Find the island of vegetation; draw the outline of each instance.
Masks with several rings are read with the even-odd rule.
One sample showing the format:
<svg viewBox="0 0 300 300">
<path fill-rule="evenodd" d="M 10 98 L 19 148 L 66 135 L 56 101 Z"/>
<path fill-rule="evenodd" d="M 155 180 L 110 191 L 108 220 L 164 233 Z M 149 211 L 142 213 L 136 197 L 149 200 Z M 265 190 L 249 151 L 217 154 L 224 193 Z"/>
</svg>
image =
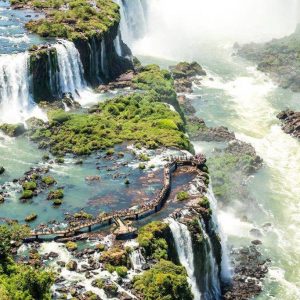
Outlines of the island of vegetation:
<svg viewBox="0 0 300 300">
<path fill-rule="evenodd" d="M 259 44 L 253 43 L 240 46 L 236 45 L 237 54 L 240 56 L 257 63 L 257 69 L 268 74 L 269 74 L 273 80 L 283 88 L 289 88 L 295 92 L 300 92 L 300 55 L 299 57 L 300 49 L 300 26 L 298 26 L 295 32 L 292 34 L 283 38 L 273 40 L 263 44 Z"/>
</svg>

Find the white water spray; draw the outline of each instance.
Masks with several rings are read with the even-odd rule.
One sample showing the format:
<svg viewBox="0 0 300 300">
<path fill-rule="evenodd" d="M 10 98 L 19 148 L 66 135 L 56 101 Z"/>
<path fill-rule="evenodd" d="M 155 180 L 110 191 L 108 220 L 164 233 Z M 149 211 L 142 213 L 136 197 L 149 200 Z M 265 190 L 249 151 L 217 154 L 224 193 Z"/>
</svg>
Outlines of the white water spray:
<svg viewBox="0 0 300 300">
<path fill-rule="evenodd" d="M 0 56 L 0 122 L 15 123 L 21 122 L 34 115 L 40 118 L 45 119 L 44 115 L 32 101 L 29 90 L 29 84 L 30 82 L 29 77 L 28 62 L 29 54 L 26 52 L 21 54 L 3 55 Z"/>
<path fill-rule="evenodd" d="M 185 268 L 187 272 L 188 276 L 188 281 L 191 285 L 191 289 L 195 300 L 201 300 L 201 294 L 198 288 L 195 276 L 194 261 L 194 255 L 192 249 L 192 242 L 189 230 L 188 230 L 187 226 L 177 221 L 170 217 L 169 222 L 170 228 L 175 241 L 176 248 L 179 258 L 180 262 Z"/>
<path fill-rule="evenodd" d="M 205 281 L 205 289 L 206 299 L 220 299 L 221 297 L 221 290 L 219 278 L 219 269 L 215 258 L 213 254 L 213 247 L 210 238 L 206 232 L 206 228 L 204 222 L 199 220 L 199 226 L 201 227 L 202 231 L 206 244 L 206 254 L 208 258 L 207 261 L 208 269 L 205 276 L 206 276 Z"/>
<path fill-rule="evenodd" d="M 231 273 L 230 260 L 227 247 L 227 238 L 223 231 L 221 227 L 218 227 L 217 230 L 221 238 L 222 254 L 221 271 L 221 275 L 224 282 L 227 282 L 231 280 L 232 275 Z M 219 224 L 217 214 L 217 201 L 213 192 L 213 190 L 211 184 L 210 184 L 206 195 L 209 200 L 210 206 L 212 210 L 212 217 L 214 225 Z"/>
<path fill-rule="evenodd" d="M 60 40 L 58 44 L 54 45 L 57 51 L 58 62 L 59 66 L 59 79 L 62 93 L 71 93 L 76 99 L 76 96 L 79 97 L 81 91 L 85 89 L 87 86 L 83 76 L 84 72 L 79 53 L 74 44 L 70 41 Z"/>
<path fill-rule="evenodd" d="M 134 41 L 138 39 L 143 37 L 146 32 L 147 25 L 146 14 L 147 0 L 114 0 L 120 7 L 120 13 L 121 17 L 120 28 L 124 42 L 131 46 Z"/>
<path fill-rule="evenodd" d="M 235 42 L 266 41 L 277 37 L 281 37 L 294 31 L 299 19 L 299 0 L 246 0 L 242 1 L 238 0 L 213 0 L 209 1 L 201 0 L 149 0 L 142 3 L 145 5 L 139 5 L 140 1 L 123 0 L 123 13 L 122 17 L 126 19 L 126 26 L 122 24 L 121 29 L 126 41 L 135 39 L 129 43 L 134 53 L 138 54 L 177 59 L 187 59 L 195 55 L 195 48 L 204 47 L 207 42 L 220 43 L 220 42 L 233 44 Z M 136 36 L 127 37 L 129 29 L 136 32 Z M 135 17 L 132 23 L 132 16 L 127 14 L 129 6 Z M 147 34 L 141 35 L 141 28 Z"/>
</svg>

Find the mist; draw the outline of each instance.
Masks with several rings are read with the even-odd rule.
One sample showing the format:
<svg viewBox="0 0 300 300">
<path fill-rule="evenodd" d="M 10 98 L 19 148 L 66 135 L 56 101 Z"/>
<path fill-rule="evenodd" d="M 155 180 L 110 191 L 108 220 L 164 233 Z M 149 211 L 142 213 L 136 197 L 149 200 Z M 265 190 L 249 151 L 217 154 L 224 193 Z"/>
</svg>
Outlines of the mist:
<svg viewBox="0 0 300 300">
<path fill-rule="evenodd" d="M 212 43 L 216 43 L 226 45 L 231 45 L 235 42 L 244 43 L 253 41 L 258 42 L 266 41 L 274 38 L 278 38 L 293 32 L 299 20 L 299 0 L 213 0 L 208 1 L 200 0 L 152 0 L 136 1 L 132 1 L 146 3 L 147 8 L 145 14 L 147 16 L 146 33 L 144 37 L 134 41 L 131 45 L 135 53 L 149 55 L 149 54 L 162 57 L 176 57 L 185 53 L 189 52 L 189 49 L 201 44 Z"/>
</svg>

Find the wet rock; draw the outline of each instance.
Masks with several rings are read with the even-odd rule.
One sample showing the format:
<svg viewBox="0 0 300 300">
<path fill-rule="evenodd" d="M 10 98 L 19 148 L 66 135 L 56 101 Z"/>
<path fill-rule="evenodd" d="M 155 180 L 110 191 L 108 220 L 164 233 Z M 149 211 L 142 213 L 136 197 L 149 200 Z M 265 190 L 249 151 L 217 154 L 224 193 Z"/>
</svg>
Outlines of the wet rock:
<svg viewBox="0 0 300 300">
<path fill-rule="evenodd" d="M 35 117 L 32 117 L 30 118 L 25 121 L 28 128 L 29 129 L 31 130 L 36 129 L 45 128 L 46 126 L 46 125 L 44 121 Z"/>
<path fill-rule="evenodd" d="M 77 269 L 77 262 L 73 260 L 69 261 L 66 265 L 66 268 L 70 271 L 76 271 Z"/>
<path fill-rule="evenodd" d="M 260 245 L 263 243 L 259 240 L 254 240 L 250 242 L 254 245 Z"/>
<path fill-rule="evenodd" d="M 193 116 L 192 116 L 188 118 L 188 131 L 192 139 L 194 139 L 211 142 L 211 141 L 220 142 L 226 142 L 230 141 L 235 140 L 235 135 L 233 132 L 229 131 L 227 127 L 222 126 L 216 127 L 207 127 L 204 120 L 200 118 Z"/>
<path fill-rule="evenodd" d="M 262 237 L 262 234 L 260 230 L 255 228 L 254 228 L 250 230 L 250 234 L 251 234 L 256 237 Z"/>
<path fill-rule="evenodd" d="M 101 177 L 99 176 L 94 175 L 96 176 L 86 176 L 85 179 L 86 181 L 91 182 L 96 181 L 100 181 L 101 179 Z"/>
<path fill-rule="evenodd" d="M 282 121 L 282 128 L 284 132 L 293 136 L 299 139 L 300 139 L 300 112 L 295 112 L 290 110 L 286 110 L 281 112 L 276 117 Z"/>
<path fill-rule="evenodd" d="M 9 124 L 5 123 L 1 125 L 0 126 L 0 130 L 5 134 L 11 137 L 16 137 L 22 135 L 26 130 L 24 126 L 25 125 L 21 123 L 17 124 Z"/>
<path fill-rule="evenodd" d="M 1 175 L 5 172 L 5 168 L 2 166 L 0 166 L 0 175 Z"/>
<path fill-rule="evenodd" d="M 237 300 L 243 300 L 252 299 L 260 293 L 262 289 L 262 281 L 265 277 L 268 270 L 268 260 L 264 259 L 258 251 L 255 246 L 251 246 L 238 249 L 234 249 L 231 254 L 232 260 L 232 265 L 234 269 L 234 272 L 231 285 L 223 290 L 224 299 Z"/>
<path fill-rule="evenodd" d="M 61 267 L 65 267 L 66 263 L 63 261 L 57 261 L 57 264 Z"/>
</svg>

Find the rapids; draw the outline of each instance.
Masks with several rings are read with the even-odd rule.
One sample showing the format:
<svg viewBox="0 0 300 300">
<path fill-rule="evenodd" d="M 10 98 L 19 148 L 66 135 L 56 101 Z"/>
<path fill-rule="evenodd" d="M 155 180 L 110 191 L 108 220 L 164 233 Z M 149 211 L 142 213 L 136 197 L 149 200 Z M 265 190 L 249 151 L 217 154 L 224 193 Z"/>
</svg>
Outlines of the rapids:
<svg viewBox="0 0 300 300">
<path fill-rule="evenodd" d="M 288 107 L 296 110 L 300 109 L 299 95 L 277 87 L 267 76 L 257 71 L 253 65 L 232 55 L 234 42 L 264 41 L 292 33 L 299 19 L 299 0 L 281 1 L 234 1 L 203 1 L 189 0 L 185 2 L 164 0 L 160 1 L 147 1 L 147 25 L 143 36 L 130 43 L 132 47 L 143 63 L 159 63 L 163 68 L 182 60 L 195 60 L 204 66 L 209 74 L 200 86 L 195 86 L 192 100 L 198 116 L 202 117 L 210 127 L 223 125 L 234 131 L 239 139 L 251 143 L 264 161 L 264 167 L 247 181 L 247 188 L 255 203 L 247 203 L 233 194 L 230 200 L 232 205 L 226 206 L 219 203 L 218 218 L 222 229 L 228 238 L 228 245 L 236 246 L 249 244 L 254 238 L 250 233 L 251 228 L 261 229 L 264 254 L 273 260 L 263 293 L 257 299 L 300 299 L 300 253 L 299 236 L 300 208 L 299 204 L 300 182 L 300 142 L 282 132 L 280 122 L 275 118 L 278 112 Z M 194 141 L 196 152 L 204 151 L 209 157 L 213 148 L 222 146 L 217 144 Z M 261 226 L 271 222 L 271 227 L 266 229 Z M 139 14 L 144 21 L 145 8 Z M 247 217 L 247 221 L 242 219 L 243 214 Z"/>
</svg>

